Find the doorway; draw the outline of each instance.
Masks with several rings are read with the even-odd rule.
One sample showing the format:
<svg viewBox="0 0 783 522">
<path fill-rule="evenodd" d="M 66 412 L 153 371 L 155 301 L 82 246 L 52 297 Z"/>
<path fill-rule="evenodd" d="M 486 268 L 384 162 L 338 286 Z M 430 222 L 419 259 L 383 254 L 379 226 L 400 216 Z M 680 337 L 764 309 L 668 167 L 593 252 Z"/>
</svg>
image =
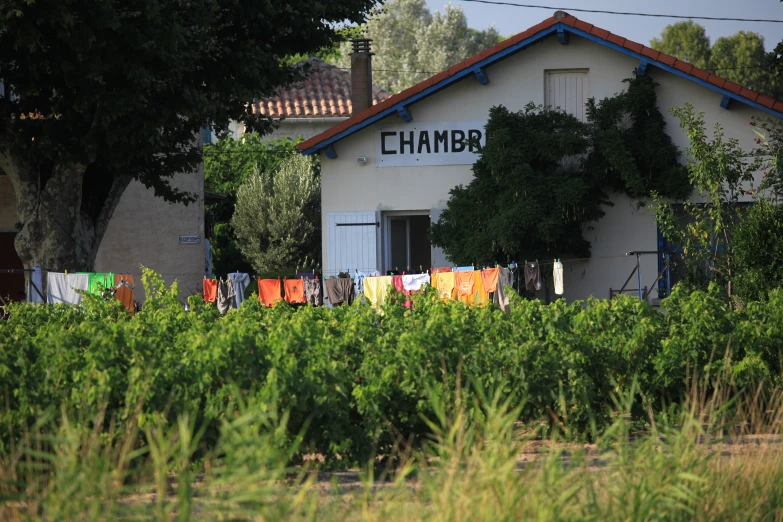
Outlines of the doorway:
<svg viewBox="0 0 783 522">
<path fill-rule="evenodd" d="M 15 273 L 0 273 L 0 296 L 3 300 L 24 301 L 26 296 L 25 291 L 25 277 L 23 272 Z M 23 265 L 16 251 L 14 243 L 16 232 L 4 232 L 0 234 L 0 269 L 22 269 Z"/>
<path fill-rule="evenodd" d="M 419 214 L 395 215 L 387 215 L 386 220 L 387 239 L 386 266 L 388 270 L 402 271 L 427 270 L 431 268 L 431 246 L 429 241 L 430 219 L 429 212 L 423 212 Z"/>
</svg>

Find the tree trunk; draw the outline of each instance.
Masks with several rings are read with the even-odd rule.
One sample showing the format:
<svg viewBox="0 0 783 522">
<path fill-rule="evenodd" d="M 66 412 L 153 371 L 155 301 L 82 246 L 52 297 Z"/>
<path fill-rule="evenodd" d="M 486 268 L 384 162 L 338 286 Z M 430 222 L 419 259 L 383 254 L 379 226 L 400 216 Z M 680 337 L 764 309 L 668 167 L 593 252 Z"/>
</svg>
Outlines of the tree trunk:
<svg viewBox="0 0 783 522">
<path fill-rule="evenodd" d="M 40 162 L 25 161 L 10 154 L 6 151 L 0 152 L 0 167 L 10 177 L 16 196 L 18 220 L 23 225 L 15 239 L 16 250 L 25 268 L 39 267 L 51 271 L 93 271 L 97 252 L 112 215 L 131 179 L 127 176 L 114 176 L 100 172 L 97 166 L 74 163 L 50 165 Z"/>
</svg>

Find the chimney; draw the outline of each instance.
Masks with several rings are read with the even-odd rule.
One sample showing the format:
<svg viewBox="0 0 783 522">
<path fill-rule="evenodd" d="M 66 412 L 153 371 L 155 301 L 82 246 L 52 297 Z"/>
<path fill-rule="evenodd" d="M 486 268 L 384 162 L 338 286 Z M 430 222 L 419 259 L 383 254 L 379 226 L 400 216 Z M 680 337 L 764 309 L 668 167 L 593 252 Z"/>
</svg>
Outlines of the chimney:
<svg viewBox="0 0 783 522">
<path fill-rule="evenodd" d="M 351 58 L 351 91 L 352 115 L 355 115 L 364 110 L 372 106 L 372 71 L 371 58 L 373 54 L 370 51 L 370 39 L 352 39 L 353 51 L 350 56 Z"/>
</svg>

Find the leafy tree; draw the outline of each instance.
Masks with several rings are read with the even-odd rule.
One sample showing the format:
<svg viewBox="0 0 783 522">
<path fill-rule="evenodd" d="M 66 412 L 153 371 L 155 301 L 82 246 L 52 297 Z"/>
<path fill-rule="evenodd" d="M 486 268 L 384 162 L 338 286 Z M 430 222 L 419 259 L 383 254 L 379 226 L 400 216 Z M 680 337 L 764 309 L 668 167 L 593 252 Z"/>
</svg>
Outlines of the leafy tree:
<svg viewBox="0 0 783 522">
<path fill-rule="evenodd" d="M 523 111 L 514 113 L 503 107 L 492 108 L 486 130 L 486 143 L 473 167 L 474 178 L 468 186 L 453 188 L 447 207 L 431 231 L 433 243 L 441 247 L 453 262 L 463 264 L 550 257 L 589 257 L 590 243 L 582 234 L 588 223 L 604 217 L 603 205 L 610 205 L 606 191 L 622 191 L 642 200 L 658 189 L 669 197 L 682 198 L 690 193 L 686 172 L 679 162 L 679 152 L 665 132 L 665 122 L 656 105 L 655 85 L 649 77 L 633 77 L 624 92 L 600 102 L 590 101 L 588 107 L 589 126 L 564 112 L 530 105 Z"/>
<path fill-rule="evenodd" d="M 737 267 L 737 274 L 735 278 L 735 293 L 745 302 L 757 300 L 766 300 L 771 290 L 783 287 L 783 206 L 773 204 L 764 199 L 755 203 L 748 211 L 747 215 L 733 230 L 732 237 Z"/>
<path fill-rule="evenodd" d="M 677 200 L 685 199 L 691 192 L 687 171 L 680 163 L 681 154 L 665 130 L 666 124 L 663 115 L 657 107 L 656 85 L 649 76 L 635 76 L 624 81 L 629 87 L 621 93 L 598 103 L 593 99 L 589 100 L 587 106 L 588 119 L 593 125 L 592 139 L 595 147 L 586 162 L 585 168 L 590 172 L 607 178 L 602 183 L 611 190 L 624 192 L 634 199 L 643 200 L 655 192 Z"/>
<path fill-rule="evenodd" d="M 690 181 L 700 201 L 685 201 L 680 212 L 672 203 L 662 202 L 657 196 L 654 207 L 656 211 L 655 222 L 665 237 L 674 244 L 682 245 L 689 283 L 698 286 L 706 286 L 708 268 L 710 278 L 725 287 L 729 298 L 733 295 L 732 283 L 737 272 L 737 264 L 734 251 L 734 229 L 742 218 L 742 209 L 738 204 L 743 193 L 749 192 L 748 187 L 753 183 L 753 175 L 759 168 L 761 164 L 758 158 L 748 160 L 737 139 L 726 137 L 720 124 L 716 124 L 711 139 L 706 133 L 703 112 L 696 113 L 689 102 L 683 108 L 673 108 L 670 112 L 680 120 L 680 125 L 689 139 L 687 167 Z"/>
<path fill-rule="evenodd" d="M 321 237 L 320 230 L 320 178 L 311 158 L 296 154 L 287 157 L 276 171 L 269 169 L 262 171 L 255 167 L 252 176 L 237 190 L 237 201 L 231 224 L 235 232 L 240 250 L 258 273 L 277 272 L 288 269 L 315 266 L 320 256 Z"/>
<path fill-rule="evenodd" d="M 390 0 L 375 16 L 371 17 L 363 27 L 364 36 L 373 40 L 373 84 L 391 92 L 398 92 L 479 52 L 501 40 L 497 32 L 492 27 L 484 32 L 468 28 L 466 18 L 461 8 L 447 5 L 443 13 L 431 14 L 424 0 Z M 345 43 L 341 45 L 339 65 L 346 68 L 350 66 L 351 43 Z"/>
<path fill-rule="evenodd" d="M 251 264 L 243 257 L 230 223 L 233 216 L 238 189 L 256 172 L 273 172 L 279 169 L 282 163 L 290 156 L 297 153 L 296 145 L 300 140 L 284 139 L 273 141 L 261 141 L 261 135 L 254 133 L 244 135 L 239 141 L 227 135 L 214 144 L 204 146 L 204 168 L 206 189 L 224 197 L 225 199 L 205 205 L 206 220 L 211 229 L 210 240 L 213 253 L 213 271 L 217 274 L 225 274 L 236 271 L 250 272 Z M 315 168 L 318 169 L 318 158 L 314 156 Z"/>
<path fill-rule="evenodd" d="M 704 27 L 690 20 L 681 21 L 665 27 L 660 38 L 655 38 L 651 40 L 650 46 L 654 49 L 678 58 L 700 68 L 705 69 L 709 67 L 711 54 L 710 41 L 706 34 Z"/>
<path fill-rule="evenodd" d="M 650 45 L 654 49 L 676 57 L 703 69 L 707 69 L 722 77 L 754 90 L 776 97 L 783 95 L 783 84 L 768 66 L 770 58 L 765 55 L 764 37 L 756 33 L 741 31 L 732 36 L 718 38 L 712 47 L 704 27 L 689 20 L 675 23 L 664 28 L 661 37 L 652 39 Z"/>
<path fill-rule="evenodd" d="M 765 44 L 763 36 L 752 32 L 740 31 L 733 36 L 718 38 L 713 46 L 710 64 L 710 68 L 718 75 L 753 90 L 764 93 L 777 98 L 783 95 L 782 82 L 765 66 Z"/>
<path fill-rule="evenodd" d="M 69 0 L 7 0 L 0 6 L 0 82 L 4 83 L 0 103 L 0 166 L 13 183 L 21 228 L 14 244 L 25 266 L 41 265 L 53 269 L 90 270 L 113 212 L 128 184 L 135 178 L 169 201 L 192 202 L 196 196 L 178 191 L 168 181 L 175 172 L 196 172 L 201 163 L 201 146 L 197 137 L 207 121 L 221 130 L 233 119 L 263 133 L 270 123 L 248 111 L 248 101 L 271 93 L 274 88 L 297 79 L 299 72 L 286 64 L 284 58 L 297 53 L 308 53 L 332 46 L 340 37 L 333 29 L 334 23 L 362 23 L 376 0 L 250 2 L 246 0 L 166 2 L 156 0 L 86 3 Z"/>
</svg>

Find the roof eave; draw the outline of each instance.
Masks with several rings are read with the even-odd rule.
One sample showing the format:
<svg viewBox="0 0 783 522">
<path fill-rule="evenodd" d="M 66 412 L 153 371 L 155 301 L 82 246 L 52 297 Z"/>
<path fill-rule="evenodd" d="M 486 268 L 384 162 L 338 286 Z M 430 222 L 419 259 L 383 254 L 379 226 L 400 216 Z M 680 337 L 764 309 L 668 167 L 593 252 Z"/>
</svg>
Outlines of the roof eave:
<svg viewBox="0 0 783 522">
<path fill-rule="evenodd" d="M 346 137 L 398 112 L 401 108 L 415 103 L 473 74 L 476 69 L 485 68 L 538 42 L 562 30 L 612 49 L 703 86 L 739 102 L 776 117 L 783 119 L 783 112 L 765 106 L 732 91 L 716 85 L 642 53 L 643 45 L 639 52 L 617 44 L 561 21 L 559 21 L 516 43 L 512 43 L 499 51 L 467 65 L 444 78 L 424 88 L 411 96 L 402 98 L 391 105 L 379 109 L 377 105 L 362 112 L 340 124 L 347 126 L 339 132 L 305 148 L 301 148 L 306 142 L 299 145 L 302 155 L 310 155 L 326 148 Z M 429 82 L 449 71 L 445 71 L 413 87 Z M 354 118 L 358 120 L 355 124 L 349 123 Z M 307 141 L 316 140 L 316 136 Z M 461 66 L 459 64 L 448 70 Z M 368 112 L 373 115 L 367 117 Z"/>
</svg>

